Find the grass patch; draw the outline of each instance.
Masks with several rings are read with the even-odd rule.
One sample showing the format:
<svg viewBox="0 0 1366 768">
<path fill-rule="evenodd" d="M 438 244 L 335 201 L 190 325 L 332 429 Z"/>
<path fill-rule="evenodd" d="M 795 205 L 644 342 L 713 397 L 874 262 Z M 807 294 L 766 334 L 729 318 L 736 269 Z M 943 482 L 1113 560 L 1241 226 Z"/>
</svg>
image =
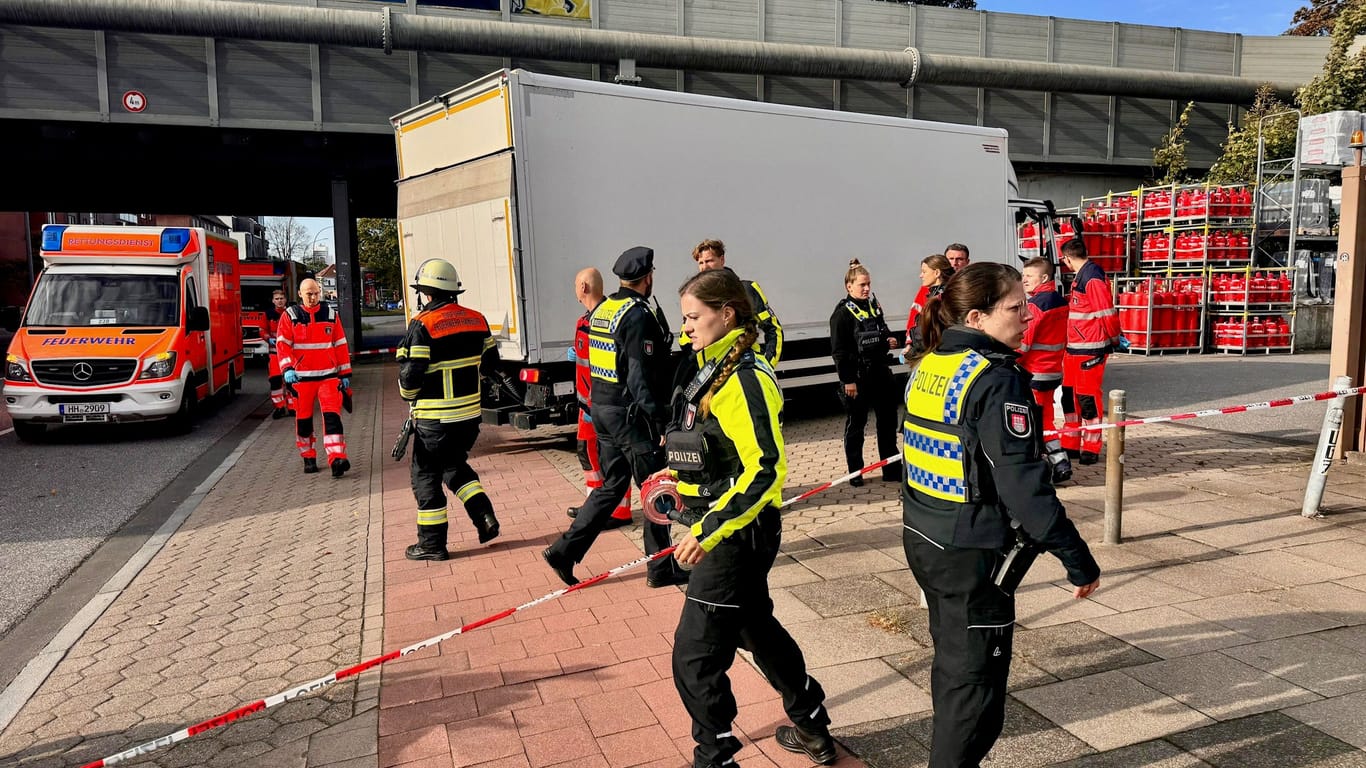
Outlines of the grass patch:
<svg viewBox="0 0 1366 768">
<path fill-rule="evenodd" d="M 869 626 L 891 634 L 908 634 L 910 625 L 909 615 L 905 608 L 889 606 L 875 610 L 866 618 Z"/>
</svg>

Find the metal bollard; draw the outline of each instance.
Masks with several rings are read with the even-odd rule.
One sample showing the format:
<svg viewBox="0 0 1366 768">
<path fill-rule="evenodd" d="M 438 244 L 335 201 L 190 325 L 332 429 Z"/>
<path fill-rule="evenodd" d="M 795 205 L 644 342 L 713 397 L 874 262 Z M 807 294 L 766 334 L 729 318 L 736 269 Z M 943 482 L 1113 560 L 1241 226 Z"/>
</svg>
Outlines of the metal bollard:
<svg viewBox="0 0 1366 768">
<path fill-rule="evenodd" d="M 1106 431 L 1106 491 L 1104 515 L 1105 532 L 1104 537 L 1104 544 L 1119 544 L 1121 540 L 1123 495 L 1125 428 L 1117 427 Z M 1127 414 L 1125 390 L 1111 390 L 1109 394 L 1109 407 L 1108 420 L 1112 423 L 1124 420 Z"/>
<path fill-rule="evenodd" d="M 1312 518 L 1320 516 L 1320 509 L 1326 484 L 1326 475 L 1333 462 L 1333 458 L 1342 426 L 1345 396 L 1338 396 L 1331 401 L 1324 418 L 1314 463 L 1311 467 L 1300 516 Z M 1346 375 L 1337 377 L 1334 384 L 1334 389 L 1345 389 L 1353 386 L 1352 379 Z"/>
</svg>

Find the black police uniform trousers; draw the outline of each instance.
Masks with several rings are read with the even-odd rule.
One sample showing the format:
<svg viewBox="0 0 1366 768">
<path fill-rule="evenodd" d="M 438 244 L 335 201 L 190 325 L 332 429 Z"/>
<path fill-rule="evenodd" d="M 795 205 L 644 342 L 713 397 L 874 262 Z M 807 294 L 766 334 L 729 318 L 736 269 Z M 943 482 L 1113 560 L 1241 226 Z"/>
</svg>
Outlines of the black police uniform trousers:
<svg viewBox="0 0 1366 768">
<path fill-rule="evenodd" d="M 659 438 L 634 408 L 594 403 L 592 413 L 599 440 L 599 460 L 603 477 L 603 484 L 591 492 L 569 528 L 550 548 L 556 557 L 568 557 L 575 563 L 581 562 L 621 501 L 633 479 L 639 487 L 649 476 L 666 467 L 666 455 L 659 443 Z M 646 554 L 653 554 L 672 545 L 669 527 L 645 521 L 644 536 Z M 660 579 L 681 577 L 682 573 L 671 556 L 651 562 L 648 566 L 649 577 Z"/>
<path fill-rule="evenodd" d="M 977 768 L 1000 734 L 1004 723 L 1007 685 L 1013 642 L 1014 601 L 993 584 L 992 575 L 1003 554 L 987 549 L 941 548 L 912 531 L 903 529 L 903 545 L 914 577 L 925 594 L 934 649 L 931 677 L 933 732 L 929 768 Z"/>
<path fill-rule="evenodd" d="M 876 418 L 875 429 L 879 459 L 898 455 L 897 436 L 899 425 L 900 393 L 896 392 L 895 381 L 890 369 L 886 365 L 860 366 L 857 397 L 851 398 L 844 394 L 842 383 L 840 387 L 840 397 L 846 411 L 844 446 L 847 468 L 851 472 L 864 466 L 863 449 L 869 410 L 874 410 Z M 892 464 L 883 468 L 882 477 L 890 479 L 901 479 L 900 464 Z"/>
<path fill-rule="evenodd" d="M 480 478 L 468 461 L 469 453 L 477 439 L 481 422 L 478 418 L 456 422 L 443 422 L 433 419 L 415 419 L 411 465 L 411 484 L 419 510 L 431 510 L 446 507 L 448 503 L 443 484 L 455 494 L 472 482 L 477 484 Z M 480 488 L 463 501 L 465 511 L 478 530 L 482 526 L 485 515 L 494 514 L 494 508 L 487 494 Z M 447 541 L 448 523 L 418 526 L 418 544 L 430 548 L 444 548 Z"/>
<path fill-rule="evenodd" d="M 727 675 L 739 647 L 750 651 L 762 674 L 782 696 L 785 711 L 795 724 L 811 732 L 829 726 L 830 720 L 824 704 L 825 694 L 819 683 L 808 675 L 801 649 L 774 615 L 768 587 L 768 574 L 779 550 L 781 527 L 779 510 L 770 506 L 748 525 L 721 542 L 694 567 L 674 641 L 672 663 L 674 681 L 684 705 L 693 720 L 694 767 L 721 766 L 741 749 L 741 742 L 731 733 L 738 708 Z M 702 601 L 714 597 L 717 604 Z"/>
</svg>

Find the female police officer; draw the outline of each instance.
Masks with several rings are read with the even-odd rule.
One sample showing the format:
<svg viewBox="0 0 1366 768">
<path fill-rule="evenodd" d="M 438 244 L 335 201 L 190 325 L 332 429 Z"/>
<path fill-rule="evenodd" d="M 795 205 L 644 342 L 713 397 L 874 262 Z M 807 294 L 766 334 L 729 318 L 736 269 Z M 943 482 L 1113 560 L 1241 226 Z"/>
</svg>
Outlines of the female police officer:
<svg viewBox="0 0 1366 768">
<path fill-rule="evenodd" d="M 875 411 L 878 459 L 895 455 L 896 444 L 897 394 L 888 356 L 888 351 L 900 345 L 888 327 L 881 306 L 872 292 L 870 272 L 856 259 L 852 259 L 844 282 L 848 295 L 837 304 L 830 319 L 830 334 L 833 356 L 841 386 L 840 397 L 846 409 L 844 447 L 848 471 L 853 472 L 863 467 L 864 433 L 870 408 Z M 882 469 L 882 479 L 895 483 L 901 480 L 901 467 L 893 462 Z M 859 475 L 850 481 L 853 486 L 864 485 Z"/>
<path fill-rule="evenodd" d="M 926 596 L 935 651 L 931 677 L 934 718 L 930 768 L 977 766 L 1002 731 L 1012 640 L 1015 588 L 1036 551 L 1049 550 L 1062 561 L 1077 599 L 1089 596 L 1098 587 L 1099 567 L 1054 494 L 1028 375 L 1015 362 L 1029 314 L 1019 272 L 1003 264 L 971 264 L 950 279 L 941 295 L 930 299 L 921 322 L 926 351 L 912 363 L 903 430 L 906 479 L 903 486 L 904 550 L 915 577 Z"/>
<path fill-rule="evenodd" d="M 680 289 L 684 325 L 696 354 L 685 361 L 676 379 L 672 421 L 667 432 L 668 475 L 676 479 L 690 529 L 677 546 L 674 558 L 692 571 L 673 649 L 673 674 L 682 701 L 692 717 L 696 767 L 723 766 L 742 748 L 731 727 L 738 710 L 726 673 L 739 647 L 751 651 L 762 673 L 782 695 L 785 710 L 797 727 L 780 726 L 775 736 L 779 744 L 790 751 L 807 753 L 817 763 L 828 764 L 837 759 L 821 686 L 807 674 L 801 649 L 774 616 L 766 579 L 779 548 L 781 527 L 778 505 L 786 473 L 786 458 L 780 427 L 783 399 L 770 364 L 751 348 L 759 335 L 743 283 L 727 270 L 712 270 L 695 274 Z M 673 483 L 660 474 L 652 482 Z"/>
</svg>

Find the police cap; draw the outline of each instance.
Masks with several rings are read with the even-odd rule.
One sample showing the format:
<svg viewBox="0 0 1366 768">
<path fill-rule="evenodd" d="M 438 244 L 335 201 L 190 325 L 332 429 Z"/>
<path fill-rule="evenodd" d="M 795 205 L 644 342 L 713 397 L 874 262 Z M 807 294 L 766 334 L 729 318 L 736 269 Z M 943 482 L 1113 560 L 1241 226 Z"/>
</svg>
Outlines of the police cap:
<svg viewBox="0 0 1366 768">
<path fill-rule="evenodd" d="M 635 246 L 623 252 L 616 261 L 613 268 L 613 272 L 616 276 L 625 281 L 638 281 L 653 271 L 653 265 L 654 253 L 652 249 L 644 246 Z"/>
</svg>

